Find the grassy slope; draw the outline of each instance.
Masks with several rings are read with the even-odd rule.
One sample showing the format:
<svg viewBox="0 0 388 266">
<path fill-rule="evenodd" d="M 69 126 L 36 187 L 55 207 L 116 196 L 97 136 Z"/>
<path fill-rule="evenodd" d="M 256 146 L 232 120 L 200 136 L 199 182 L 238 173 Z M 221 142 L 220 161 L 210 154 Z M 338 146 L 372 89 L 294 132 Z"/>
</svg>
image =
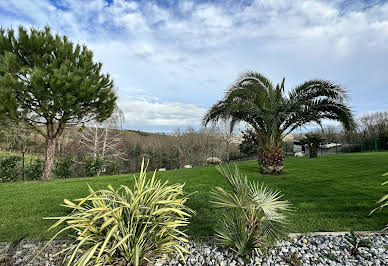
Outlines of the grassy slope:
<svg viewBox="0 0 388 266">
<path fill-rule="evenodd" d="M 284 173 L 278 176 L 265 176 L 259 174 L 256 162 L 252 161 L 240 163 L 240 170 L 252 179 L 261 182 L 274 189 L 279 189 L 285 194 L 285 198 L 294 203 L 295 211 L 290 220 L 291 231 L 299 232 L 314 231 L 363 230 L 377 230 L 382 228 L 388 220 L 388 208 L 368 217 L 369 211 L 375 207 L 375 201 L 385 193 L 387 188 L 380 185 L 386 179 L 380 175 L 388 170 L 388 152 L 383 153 L 364 153 L 326 156 L 315 159 L 301 158 L 287 158 Z M 116 187 L 122 184 L 130 185 L 132 175 L 121 175 L 90 178 L 77 178 L 65 180 L 56 180 L 48 182 L 33 182 L 0 184 L 0 241 L 8 241 L 24 234 L 33 239 L 43 239 L 52 234 L 45 231 L 52 222 L 43 220 L 41 217 L 65 215 L 65 209 L 60 206 L 63 198 L 73 199 L 85 195 L 87 191 L 87 182 L 94 188 L 104 188 L 108 183 Z M 212 234 L 212 227 L 217 219 L 217 213 L 209 205 L 209 191 L 217 185 L 225 186 L 225 181 L 212 166 L 163 172 L 156 174 L 162 179 L 168 179 L 170 183 L 178 182 L 186 184 L 185 188 L 188 193 L 198 191 L 191 196 L 188 205 L 196 211 L 197 215 L 192 218 L 189 234 L 195 237 L 208 236 Z"/>
</svg>

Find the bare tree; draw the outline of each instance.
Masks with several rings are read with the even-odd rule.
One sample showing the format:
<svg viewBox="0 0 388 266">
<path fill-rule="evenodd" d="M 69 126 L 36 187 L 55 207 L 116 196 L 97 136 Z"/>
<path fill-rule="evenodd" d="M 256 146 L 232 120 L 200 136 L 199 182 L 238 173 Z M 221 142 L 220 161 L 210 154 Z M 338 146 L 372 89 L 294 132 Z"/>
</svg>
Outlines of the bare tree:
<svg viewBox="0 0 388 266">
<path fill-rule="evenodd" d="M 360 116 L 359 122 L 361 131 L 364 138 L 381 138 L 388 137 L 388 111 L 383 111 L 385 112 L 376 112 L 367 114 L 361 117 Z"/>
<path fill-rule="evenodd" d="M 86 128 L 80 130 L 79 137 L 80 148 L 84 149 L 87 155 L 88 155 L 95 159 L 99 158 L 104 161 L 127 160 L 126 153 L 122 147 L 124 140 L 123 132 L 122 128 L 124 120 L 124 116 L 121 110 L 117 106 L 112 115 L 109 119 L 102 123 L 92 123 Z"/>
<path fill-rule="evenodd" d="M 225 142 L 226 146 L 226 152 L 225 150 L 226 156 L 226 161 L 230 162 L 230 146 L 235 138 L 235 135 L 234 128 L 231 127 L 231 122 L 228 120 L 221 120 L 223 121 L 219 121 L 218 124 L 215 125 L 218 131 L 222 141 Z"/>
<path fill-rule="evenodd" d="M 332 142 L 337 143 L 344 139 L 344 133 L 342 129 L 338 127 L 332 125 L 328 125 L 323 127 L 319 130 L 317 130 L 310 132 L 313 134 L 320 134 L 325 142 Z"/>
</svg>

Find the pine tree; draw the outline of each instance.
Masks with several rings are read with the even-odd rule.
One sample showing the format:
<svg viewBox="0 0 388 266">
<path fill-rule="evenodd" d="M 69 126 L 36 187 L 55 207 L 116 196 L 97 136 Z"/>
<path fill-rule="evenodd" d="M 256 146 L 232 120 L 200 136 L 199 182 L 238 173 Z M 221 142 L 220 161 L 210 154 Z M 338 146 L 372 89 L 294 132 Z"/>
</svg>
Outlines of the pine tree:
<svg viewBox="0 0 388 266">
<path fill-rule="evenodd" d="M 244 131 L 242 131 L 243 136 L 242 137 L 242 141 L 239 145 L 240 152 L 248 156 L 249 157 L 254 156 L 258 154 L 259 138 L 257 134 L 253 129 L 248 128 Z"/>
<path fill-rule="evenodd" d="M 12 29 L 0 29 L 0 112 L 12 121 L 23 122 L 40 134 L 45 137 L 47 145 L 45 164 L 42 179 L 47 181 L 51 176 L 51 170 L 54 159 L 55 148 L 57 140 L 67 126 L 82 125 L 87 122 L 93 120 L 101 122 L 110 117 L 115 107 L 116 97 L 113 87 L 113 82 L 109 75 L 101 73 L 102 64 L 93 61 L 93 53 L 84 45 L 74 44 L 65 36 L 53 35 L 49 27 L 42 30 L 32 28 L 28 30 L 20 26 L 17 33 Z"/>
</svg>

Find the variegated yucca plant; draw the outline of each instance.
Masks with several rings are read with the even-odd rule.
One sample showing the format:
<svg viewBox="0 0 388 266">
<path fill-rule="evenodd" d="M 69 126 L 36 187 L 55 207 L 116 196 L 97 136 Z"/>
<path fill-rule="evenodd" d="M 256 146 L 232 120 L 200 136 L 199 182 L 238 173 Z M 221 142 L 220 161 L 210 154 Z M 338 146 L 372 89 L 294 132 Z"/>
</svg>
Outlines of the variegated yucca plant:
<svg viewBox="0 0 388 266">
<path fill-rule="evenodd" d="M 377 201 L 378 204 L 382 204 L 376 208 L 373 210 L 372 210 L 370 214 L 371 214 L 377 210 L 379 210 L 387 206 L 388 206 L 388 194 L 386 194 Z M 384 185 L 388 184 L 388 180 L 384 182 L 381 184 Z M 388 230 L 388 223 L 385 228 L 382 230 Z M 384 176 L 388 176 L 388 172 L 384 174 L 382 175 Z"/>
<path fill-rule="evenodd" d="M 110 185 L 108 189 L 95 191 L 89 186 L 90 195 L 73 201 L 65 200 L 63 206 L 71 209 L 71 213 L 63 217 L 55 217 L 45 218 L 58 221 L 48 230 L 58 227 L 62 224 L 66 225 L 50 241 L 63 232 L 69 232 L 77 238 L 71 245 L 60 252 L 65 254 L 64 262 L 68 265 L 146 265 L 153 262 L 157 259 L 170 253 L 179 254 L 184 261 L 184 254 L 189 252 L 179 244 L 188 241 L 187 236 L 181 229 L 188 225 L 188 219 L 194 212 L 184 205 L 187 200 L 183 192 L 184 185 L 177 184 L 169 185 L 165 182 L 155 179 L 155 171 L 151 179 L 147 179 L 144 159 L 139 176 L 134 178 L 134 189 L 122 185 L 116 190 Z"/>
<path fill-rule="evenodd" d="M 291 204 L 287 201 L 281 200 L 282 196 L 279 191 L 273 191 L 255 182 L 250 182 L 247 177 L 240 174 L 238 167 L 235 167 L 235 171 L 233 174 L 227 167 L 217 166 L 217 170 L 225 177 L 232 191 L 226 190 L 220 187 L 216 187 L 212 192 L 212 202 L 215 207 L 221 209 L 222 213 L 222 217 L 215 228 L 216 234 L 216 239 L 220 245 L 231 249 L 244 258 L 249 258 L 253 251 L 257 248 L 266 248 L 275 238 L 283 233 L 284 226 L 287 220 L 287 214 L 291 208 Z"/>
</svg>

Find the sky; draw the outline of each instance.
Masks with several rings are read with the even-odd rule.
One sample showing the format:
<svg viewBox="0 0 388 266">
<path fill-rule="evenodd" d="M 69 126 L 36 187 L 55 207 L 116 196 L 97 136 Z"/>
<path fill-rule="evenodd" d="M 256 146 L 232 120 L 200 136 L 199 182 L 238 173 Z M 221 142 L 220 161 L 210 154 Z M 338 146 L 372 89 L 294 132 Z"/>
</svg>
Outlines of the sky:
<svg viewBox="0 0 388 266">
<path fill-rule="evenodd" d="M 22 26 L 43 28 L 47 24 L 57 33 L 67 36 L 76 43 L 86 44 L 94 52 L 95 60 L 103 62 L 103 71 L 112 76 L 119 97 L 118 104 L 125 114 L 125 128 L 156 132 L 173 132 L 176 128 L 200 127 L 202 117 L 208 108 L 222 98 L 228 85 L 234 81 L 242 71 L 251 70 L 263 73 L 275 83 L 286 77 L 286 88 L 290 89 L 306 80 L 317 78 L 333 80 L 349 90 L 350 98 L 349 103 L 356 115 L 388 109 L 388 1 L 334 0 L 257 0 L 201 1 L 177 0 L 151 1 L 99 0 L 41 0 L 37 1 L 19 0 L 12 1 L 0 0 L 0 26 L 4 28 Z"/>
</svg>

